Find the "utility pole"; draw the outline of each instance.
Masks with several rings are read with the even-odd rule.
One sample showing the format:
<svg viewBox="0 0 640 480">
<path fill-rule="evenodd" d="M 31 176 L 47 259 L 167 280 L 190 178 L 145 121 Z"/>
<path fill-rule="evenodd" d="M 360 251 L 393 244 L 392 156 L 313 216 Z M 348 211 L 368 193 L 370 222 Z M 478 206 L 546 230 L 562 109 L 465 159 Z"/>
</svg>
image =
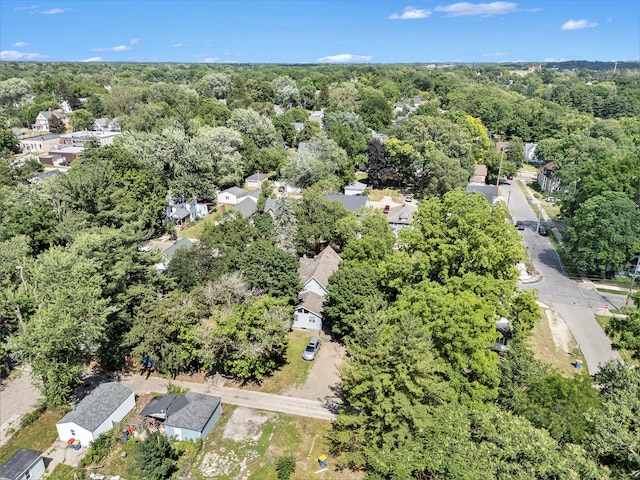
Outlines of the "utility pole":
<svg viewBox="0 0 640 480">
<path fill-rule="evenodd" d="M 499 167 L 498 174 L 496 182 L 496 186 L 499 186 L 503 160 L 504 156 L 504 150 L 502 150 L 501 155 L 501 157 Z"/>
<path fill-rule="evenodd" d="M 629 289 L 629 291 L 626 298 L 625 305 L 628 305 L 632 291 L 633 285 L 636 277 L 638 276 L 640 267 L 640 254 L 638 254 L 638 258 L 634 270 L 632 277 L 632 280 Z"/>
</svg>

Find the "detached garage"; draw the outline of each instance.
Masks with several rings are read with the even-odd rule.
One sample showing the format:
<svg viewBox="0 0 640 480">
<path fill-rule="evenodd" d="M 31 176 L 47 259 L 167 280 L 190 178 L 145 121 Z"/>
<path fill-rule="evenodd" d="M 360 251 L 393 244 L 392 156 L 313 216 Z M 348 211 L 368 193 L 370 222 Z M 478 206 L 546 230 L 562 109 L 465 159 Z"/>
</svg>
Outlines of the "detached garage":
<svg viewBox="0 0 640 480">
<path fill-rule="evenodd" d="M 82 446 L 86 446 L 93 441 L 102 433 L 111 430 L 115 424 L 119 422 L 135 407 L 135 396 L 133 391 L 116 382 L 109 382 L 100 385 L 89 395 L 80 402 L 55 425 L 60 439 L 65 442 L 72 438 L 80 441 Z"/>
</svg>

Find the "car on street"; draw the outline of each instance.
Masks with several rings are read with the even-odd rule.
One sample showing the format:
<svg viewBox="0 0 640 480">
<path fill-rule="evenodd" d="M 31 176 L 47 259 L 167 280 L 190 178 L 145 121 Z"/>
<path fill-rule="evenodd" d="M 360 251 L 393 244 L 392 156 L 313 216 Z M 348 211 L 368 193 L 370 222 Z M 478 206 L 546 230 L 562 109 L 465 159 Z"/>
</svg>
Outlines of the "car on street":
<svg viewBox="0 0 640 480">
<path fill-rule="evenodd" d="M 413 201 L 413 200 L 412 196 L 406 196 L 405 201 L 409 203 Z"/>
<path fill-rule="evenodd" d="M 508 175 L 507 178 L 507 180 L 513 180 L 514 176 L 513 178 L 513 175 Z"/>
<path fill-rule="evenodd" d="M 548 230 L 546 226 L 542 225 L 541 224 L 538 228 L 538 233 L 542 236 L 548 236 Z"/>
<path fill-rule="evenodd" d="M 308 343 L 301 357 L 305 360 L 312 361 L 315 357 L 320 347 L 321 342 L 319 338 L 313 337 Z"/>
<path fill-rule="evenodd" d="M 388 214 L 390 210 L 390 205 L 385 205 L 384 210 L 383 208 L 383 213 L 386 214 Z"/>
<path fill-rule="evenodd" d="M 515 223 L 516 228 L 519 230 L 524 230 L 524 222 L 521 220 L 517 220 Z"/>
</svg>

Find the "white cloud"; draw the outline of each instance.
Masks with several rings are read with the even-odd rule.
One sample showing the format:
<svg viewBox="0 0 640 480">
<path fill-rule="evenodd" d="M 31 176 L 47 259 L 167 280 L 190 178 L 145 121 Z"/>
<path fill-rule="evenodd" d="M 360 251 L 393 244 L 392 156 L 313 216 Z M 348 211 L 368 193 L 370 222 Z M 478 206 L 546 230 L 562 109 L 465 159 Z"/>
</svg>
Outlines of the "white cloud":
<svg viewBox="0 0 640 480">
<path fill-rule="evenodd" d="M 49 15 L 60 14 L 65 12 L 65 9 L 58 8 L 54 8 L 52 9 L 46 10 L 39 12 L 40 14 Z"/>
<path fill-rule="evenodd" d="M 125 45 L 121 45 L 113 47 L 97 48 L 93 48 L 92 51 L 101 52 L 119 52 L 130 51 L 132 47 Z"/>
<path fill-rule="evenodd" d="M 31 44 L 27 42 L 26 42 L 18 41 L 20 42 L 16 42 L 10 46 L 14 47 L 26 47 L 31 46 Z"/>
<path fill-rule="evenodd" d="M 101 57 L 98 56 L 89 58 L 85 59 L 79 61 L 81 62 L 102 62 L 106 61 Z"/>
<path fill-rule="evenodd" d="M 0 51 L 0 60 L 6 61 L 29 60 L 40 60 L 48 58 L 47 56 L 36 53 L 28 53 L 20 52 L 13 50 L 7 50 L 3 51 Z"/>
<path fill-rule="evenodd" d="M 29 6 L 19 6 L 15 7 L 16 12 L 17 11 L 22 10 L 37 10 L 37 6 L 33 5 Z"/>
<path fill-rule="evenodd" d="M 209 57 L 202 59 L 202 63 L 215 63 L 219 61 L 219 58 Z"/>
<path fill-rule="evenodd" d="M 516 3 L 510 2 L 502 2 L 483 3 L 475 4 L 467 2 L 456 3 L 446 6 L 437 6 L 434 11 L 446 13 L 449 17 L 466 16 L 480 16 L 487 17 L 497 15 L 502 15 L 521 11 L 518 7 Z"/>
<path fill-rule="evenodd" d="M 368 62 L 374 58 L 370 55 L 352 55 L 349 53 L 341 53 L 337 55 L 330 55 L 326 57 L 319 58 L 317 61 L 321 63 L 347 63 L 364 62 Z"/>
<path fill-rule="evenodd" d="M 590 22 L 585 19 L 580 20 L 570 20 L 566 22 L 561 26 L 561 30 L 575 30 L 587 28 L 591 28 L 595 27 L 599 24 L 595 22 Z"/>
<path fill-rule="evenodd" d="M 186 45 L 181 43 L 177 43 L 172 46 L 176 48 L 186 47 Z"/>
<path fill-rule="evenodd" d="M 481 56 L 486 57 L 501 57 L 508 56 L 509 54 L 505 52 L 493 52 L 491 53 L 486 53 L 481 55 Z"/>
<path fill-rule="evenodd" d="M 407 7 L 403 9 L 402 14 L 394 13 L 389 16 L 388 19 L 396 19 L 403 20 L 418 19 L 427 18 L 431 15 L 431 11 L 423 9 L 418 9 L 414 7 Z"/>
<path fill-rule="evenodd" d="M 133 38 L 129 43 L 129 45 L 134 45 L 139 43 L 141 41 L 137 38 Z"/>
</svg>

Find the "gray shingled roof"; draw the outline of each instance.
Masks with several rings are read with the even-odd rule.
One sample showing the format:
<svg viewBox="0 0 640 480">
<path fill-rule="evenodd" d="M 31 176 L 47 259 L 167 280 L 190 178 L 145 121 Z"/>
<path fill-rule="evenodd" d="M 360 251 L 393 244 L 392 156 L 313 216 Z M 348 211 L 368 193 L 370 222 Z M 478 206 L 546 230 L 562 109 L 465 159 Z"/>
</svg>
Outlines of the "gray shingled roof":
<svg viewBox="0 0 640 480">
<path fill-rule="evenodd" d="M 264 210 L 264 212 L 272 211 L 275 212 L 279 209 L 280 204 L 275 200 L 267 197 Z"/>
<path fill-rule="evenodd" d="M 7 462 L 0 467 L 0 480 L 16 480 L 43 455 L 38 451 L 22 448 L 15 453 Z"/>
<path fill-rule="evenodd" d="M 256 172 L 258 173 L 255 173 L 246 178 L 246 181 L 262 181 L 267 179 L 268 177 L 268 175 L 267 174 Z"/>
<path fill-rule="evenodd" d="M 499 196 L 498 186 L 486 185 L 467 185 L 465 189 L 467 193 L 479 193 L 483 194 L 488 202 L 492 204 L 496 201 Z"/>
<path fill-rule="evenodd" d="M 184 397 L 178 397 L 178 399 L 184 399 L 186 404 L 177 410 L 170 412 L 165 424 L 171 427 L 188 429 L 193 431 L 202 432 L 207 423 L 221 402 L 220 397 L 191 392 L 187 392 Z M 172 405 L 171 410 L 174 410 Z"/>
<path fill-rule="evenodd" d="M 253 216 L 257 212 L 258 208 L 257 209 L 257 204 L 252 198 L 246 198 L 240 202 L 232 207 L 234 211 L 238 211 L 242 214 L 244 218 L 249 218 Z"/>
<path fill-rule="evenodd" d="M 108 382 L 100 385 L 89 395 L 76 405 L 76 407 L 64 416 L 57 424 L 74 423 L 92 433 L 99 426 L 128 398 L 133 394 L 132 390 L 116 382 Z"/>
<path fill-rule="evenodd" d="M 299 265 L 299 273 L 302 285 L 308 282 L 313 277 L 326 289 L 328 285 L 329 278 L 333 272 L 338 269 L 341 258 L 330 245 L 312 259 L 306 258 L 300 258 Z"/>
<path fill-rule="evenodd" d="M 242 197 L 247 195 L 249 193 L 244 190 L 238 187 L 234 186 L 227 189 L 220 193 L 228 193 L 233 195 L 237 197 Z"/>
<path fill-rule="evenodd" d="M 177 250 L 182 249 L 180 248 L 190 249 L 193 247 L 193 243 L 188 237 L 183 237 L 165 250 L 163 251 L 163 255 L 169 260 L 171 260 L 175 254 Z"/>
<path fill-rule="evenodd" d="M 324 198 L 328 201 L 336 200 L 342 203 L 347 210 L 354 211 L 362 207 L 366 207 L 369 200 L 366 196 L 351 195 L 329 194 L 325 194 Z"/>
<path fill-rule="evenodd" d="M 178 395 L 174 393 L 175 394 L 168 394 L 163 396 L 157 397 L 152 398 L 140 413 L 141 416 L 151 416 L 156 418 L 165 419 L 168 414 L 171 405 Z"/>
<path fill-rule="evenodd" d="M 404 204 L 403 205 L 390 208 L 388 214 L 386 215 L 388 223 L 397 224 L 411 224 L 413 220 L 413 215 L 416 211 L 417 207 L 412 205 Z"/>
<path fill-rule="evenodd" d="M 295 309 L 303 308 L 308 310 L 322 317 L 324 297 L 315 293 L 316 292 L 308 291 L 299 294 L 299 298 L 301 302 Z"/>
</svg>

